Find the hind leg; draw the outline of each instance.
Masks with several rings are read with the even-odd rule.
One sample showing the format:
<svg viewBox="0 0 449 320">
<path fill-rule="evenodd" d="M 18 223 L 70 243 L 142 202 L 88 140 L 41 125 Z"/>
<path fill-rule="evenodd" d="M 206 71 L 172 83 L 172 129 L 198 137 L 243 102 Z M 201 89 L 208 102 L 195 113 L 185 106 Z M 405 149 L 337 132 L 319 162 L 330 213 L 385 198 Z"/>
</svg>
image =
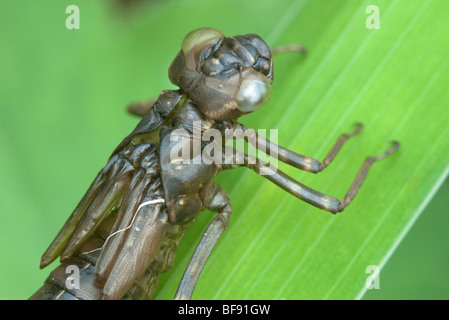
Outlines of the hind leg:
<svg viewBox="0 0 449 320">
<path fill-rule="evenodd" d="M 214 247 L 218 241 L 221 235 L 226 229 L 229 222 L 232 210 L 226 192 L 218 185 L 213 182 L 208 186 L 208 193 L 213 194 L 209 199 L 205 199 L 205 207 L 219 214 L 211 221 L 197 246 L 194 253 L 191 258 L 182 278 L 175 295 L 173 299 L 180 300 L 187 300 L 191 299 L 192 294 L 201 272 L 211 253 Z"/>
</svg>

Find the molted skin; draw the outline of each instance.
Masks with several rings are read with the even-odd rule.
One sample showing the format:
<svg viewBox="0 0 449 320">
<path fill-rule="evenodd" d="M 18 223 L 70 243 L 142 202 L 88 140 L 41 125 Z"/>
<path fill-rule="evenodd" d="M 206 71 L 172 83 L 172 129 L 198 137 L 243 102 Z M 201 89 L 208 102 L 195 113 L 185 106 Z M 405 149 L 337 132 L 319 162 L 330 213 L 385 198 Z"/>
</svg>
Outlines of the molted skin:
<svg viewBox="0 0 449 320">
<path fill-rule="evenodd" d="M 169 78 L 181 89 L 162 92 L 137 126 L 117 147 L 55 239 L 41 258 L 41 269 L 60 256 L 62 264 L 51 273 L 43 287 L 33 295 L 31 299 L 149 299 L 154 292 L 159 274 L 166 271 L 173 263 L 177 244 L 200 211 L 206 208 L 217 213 L 208 226 L 196 248 L 181 280 L 175 295 L 175 299 L 189 299 L 201 272 L 212 250 L 229 223 L 232 210 L 226 192 L 214 181 L 214 177 L 222 170 L 244 166 L 263 176 L 299 199 L 324 210 L 334 213 L 341 212 L 355 197 L 373 163 L 387 157 L 400 147 L 397 141 L 385 152 L 375 157 L 367 157 L 344 198 L 340 200 L 307 187 L 286 174 L 258 160 L 251 162 L 248 155 L 242 155 L 232 148 L 229 155 L 223 140 L 230 137 L 226 133 L 227 129 L 239 130 L 256 149 L 263 145 L 270 156 L 275 153 L 280 161 L 299 169 L 315 173 L 322 171 L 331 163 L 346 141 L 361 130 L 361 124 L 350 134 L 341 134 L 322 162 L 299 154 L 273 143 L 237 122 L 238 118 L 259 108 L 270 98 L 273 68 L 270 50 L 260 37 L 251 33 L 244 36 L 226 37 L 216 29 L 202 28 L 187 35 L 178 54 L 169 69 Z M 80 288 L 68 288 L 66 268 L 70 266 L 78 266 L 82 279 Z M 222 134 L 210 142 L 204 141 L 196 132 L 208 130 Z M 224 152 L 224 159 L 214 160 L 216 150 Z M 178 150 L 189 150 L 181 158 L 174 156 Z M 209 145 L 220 146 L 208 156 Z"/>
<path fill-rule="evenodd" d="M 256 35 L 239 36 L 226 38 L 222 33 L 214 29 L 207 28 L 194 31 L 186 36 L 181 49 L 169 69 L 169 78 L 181 89 L 162 92 L 156 101 L 133 131 L 117 146 L 104 169 L 99 172 L 98 176 L 56 238 L 42 257 L 41 267 L 45 267 L 60 255 L 63 263 L 47 280 L 45 284 L 31 299 L 90 299 L 151 298 L 159 274 L 167 270 L 172 264 L 177 244 L 184 234 L 188 225 L 194 221 L 200 211 L 206 208 L 217 212 L 219 219 L 214 219 L 214 230 L 224 230 L 231 215 L 231 208 L 226 192 L 212 180 L 224 168 L 215 162 L 181 163 L 172 160 L 171 153 L 175 147 L 197 143 L 201 146 L 199 153 L 191 157 L 202 157 L 204 145 L 194 134 L 194 125 L 199 123 L 202 131 L 213 128 L 223 133 L 226 128 L 233 127 L 237 118 L 255 110 L 270 98 L 273 70 L 269 47 Z M 63 268 L 71 264 L 83 269 L 83 287 L 78 290 L 66 290 Z M 154 199 L 163 199 L 164 204 L 139 205 Z M 101 254 L 90 250 L 101 247 Z"/>
</svg>

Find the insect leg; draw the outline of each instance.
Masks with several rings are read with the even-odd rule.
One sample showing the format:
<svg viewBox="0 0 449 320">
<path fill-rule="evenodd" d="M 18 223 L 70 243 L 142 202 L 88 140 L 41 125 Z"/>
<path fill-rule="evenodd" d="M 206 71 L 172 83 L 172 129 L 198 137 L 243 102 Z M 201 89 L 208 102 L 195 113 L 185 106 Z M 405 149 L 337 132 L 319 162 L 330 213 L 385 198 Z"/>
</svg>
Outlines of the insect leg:
<svg viewBox="0 0 449 320">
<path fill-rule="evenodd" d="M 264 152 L 269 152 L 271 157 L 274 157 L 283 162 L 299 169 L 310 172 L 315 173 L 321 172 L 323 170 L 331 163 L 347 140 L 360 132 L 363 127 L 362 123 L 357 123 L 355 130 L 348 134 L 341 134 L 331 149 L 327 154 L 323 161 L 316 160 L 316 159 L 299 154 L 271 142 L 264 137 L 259 135 L 253 130 L 249 130 L 241 124 L 237 124 L 236 127 L 244 132 L 251 132 L 245 135 L 245 140 L 256 147 L 256 148 L 264 150 Z"/>
<path fill-rule="evenodd" d="M 139 117 L 143 117 L 154 104 L 157 100 L 157 98 L 147 100 L 130 104 L 127 108 L 127 112 L 131 114 Z"/>
<path fill-rule="evenodd" d="M 349 189 L 347 193 L 341 202 L 342 210 L 354 199 L 368 173 L 370 168 L 374 162 L 381 160 L 387 157 L 396 151 L 400 146 L 400 142 L 394 141 L 392 147 L 385 152 L 377 156 L 373 157 L 367 157 L 364 161 L 357 175 Z"/>
<path fill-rule="evenodd" d="M 271 50 L 272 55 L 276 55 L 280 53 L 289 52 L 298 52 L 304 55 L 308 54 L 307 53 L 307 49 L 303 46 L 298 44 L 292 44 L 288 45 L 284 45 L 276 47 L 272 49 Z"/>
<path fill-rule="evenodd" d="M 296 197 L 304 201 L 321 209 L 334 213 L 343 211 L 355 197 L 367 175 L 372 164 L 387 157 L 396 151 L 400 146 L 398 142 L 394 142 L 393 146 L 389 148 L 386 152 L 374 157 L 367 157 L 348 191 L 345 196 L 341 201 L 331 196 L 321 193 L 306 186 L 295 180 L 283 172 L 273 167 L 261 164 L 259 160 L 256 159 L 256 163 L 254 164 L 249 163 L 247 154 L 243 154 L 244 160 L 245 160 L 243 165 L 254 170 L 256 173 L 260 174 L 267 179 L 271 181 Z M 236 167 L 234 166 L 224 167 L 224 169 Z"/>
<path fill-rule="evenodd" d="M 201 272 L 208 258 L 223 232 L 225 231 L 230 220 L 232 210 L 226 192 L 218 185 L 213 182 L 206 188 L 209 190 L 205 191 L 213 196 L 205 198 L 205 206 L 209 209 L 218 212 L 218 215 L 211 221 L 203 235 L 194 252 L 184 273 L 175 295 L 173 299 L 180 300 L 186 300 L 191 299 L 192 294 Z"/>
</svg>

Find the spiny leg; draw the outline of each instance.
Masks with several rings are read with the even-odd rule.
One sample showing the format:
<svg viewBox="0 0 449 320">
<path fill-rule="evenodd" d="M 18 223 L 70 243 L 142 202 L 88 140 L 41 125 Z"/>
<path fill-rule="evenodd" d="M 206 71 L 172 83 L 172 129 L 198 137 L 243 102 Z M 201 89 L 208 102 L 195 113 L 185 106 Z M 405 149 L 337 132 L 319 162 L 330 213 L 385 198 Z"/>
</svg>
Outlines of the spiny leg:
<svg viewBox="0 0 449 320">
<path fill-rule="evenodd" d="M 396 151 L 400 146 L 400 142 L 394 141 L 392 147 L 385 152 L 375 157 L 369 157 L 365 159 L 357 175 L 349 189 L 347 193 L 341 202 L 341 211 L 354 199 L 367 175 L 372 164 L 383 159 L 387 157 Z"/>
<path fill-rule="evenodd" d="M 244 137 L 247 142 L 253 145 L 258 149 L 261 149 L 265 152 L 269 152 L 270 156 L 276 158 L 285 163 L 302 170 L 314 173 L 322 172 L 334 159 L 341 149 L 346 141 L 357 134 L 362 130 L 363 126 L 360 122 L 356 124 L 356 128 L 351 133 L 345 134 L 341 134 L 331 149 L 327 154 L 323 161 L 316 160 L 316 159 L 299 154 L 273 143 L 264 137 L 257 134 L 254 130 L 250 130 L 238 122 L 234 129 L 239 129 L 246 133 L 245 137 Z"/>
<path fill-rule="evenodd" d="M 205 207 L 219 213 L 209 224 L 194 252 L 184 273 L 175 295 L 173 299 L 180 300 L 187 300 L 191 299 L 192 294 L 201 272 L 211 253 L 221 235 L 226 229 L 229 223 L 232 211 L 227 194 L 221 187 L 213 182 L 206 188 L 211 188 L 213 196 L 209 199 L 205 199 Z"/>
<path fill-rule="evenodd" d="M 157 98 L 153 98 L 148 100 L 130 104 L 127 108 L 128 113 L 139 117 L 143 117 L 154 104 L 157 100 Z"/>
<path fill-rule="evenodd" d="M 289 52 L 298 52 L 304 55 L 308 54 L 307 53 L 307 49 L 303 46 L 298 44 L 292 44 L 288 45 L 284 45 L 276 47 L 272 49 L 271 50 L 272 55 L 276 55 L 280 53 Z"/>
<path fill-rule="evenodd" d="M 375 157 L 370 157 L 366 158 L 354 181 L 345 196 L 341 201 L 331 196 L 321 193 L 302 184 L 276 168 L 268 165 L 261 164 L 259 160 L 256 159 L 255 163 L 251 163 L 250 158 L 245 154 L 240 153 L 234 150 L 234 160 L 244 158 L 244 165 L 266 178 L 296 197 L 310 204 L 327 211 L 334 213 L 343 211 L 348 204 L 354 199 L 367 175 L 372 164 L 387 157 L 396 151 L 400 145 L 398 142 L 394 142 L 392 147 L 385 152 Z M 224 169 L 234 168 L 239 165 L 232 164 L 223 166 Z"/>
<path fill-rule="evenodd" d="M 341 134 L 337 140 L 336 142 L 328 153 L 325 158 L 319 165 L 319 172 L 326 168 L 333 160 L 341 149 L 344 143 L 350 138 L 354 136 L 360 132 L 362 130 L 363 126 L 360 122 L 356 124 L 356 129 L 352 132 L 348 134 Z"/>
</svg>

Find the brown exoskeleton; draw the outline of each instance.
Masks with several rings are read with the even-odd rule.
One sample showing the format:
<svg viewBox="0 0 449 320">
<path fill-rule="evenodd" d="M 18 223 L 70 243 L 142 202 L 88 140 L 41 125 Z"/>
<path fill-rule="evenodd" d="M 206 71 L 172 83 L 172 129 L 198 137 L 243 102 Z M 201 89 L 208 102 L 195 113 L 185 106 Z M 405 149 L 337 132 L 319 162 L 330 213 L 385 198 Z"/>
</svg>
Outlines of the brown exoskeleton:
<svg viewBox="0 0 449 320">
<path fill-rule="evenodd" d="M 143 110 L 143 118 L 131 134 L 123 140 L 115 150 L 61 230 L 42 257 L 41 269 L 60 256 L 61 265 L 53 271 L 44 284 L 31 298 L 36 299 L 140 299 L 151 298 L 159 275 L 172 265 L 177 245 L 188 227 L 204 208 L 217 212 L 217 216 L 212 220 L 194 252 L 175 295 L 176 299 L 189 299 L 201 272 L 214 246 L 229 223 L 231 212 L 231 206 L 226 192 L 213 179 L 221 171 L 242 166 L 248 167 L 297 197 L 315 206 L 333 213 L 341 212 L 354 198 L 373 163 L 388 156 L 400 147 L 397 142 L 387 151 L 376 157 L 367 157 L 345 197 L 340 200 L 308 188 L 282 172 L 262 162 L 215 141 L 215 147 L 220 146 L 224 152 L 217 162 L 216 154 L 204 157 L 207 144 L 196 141 L 195 130 L 202 132 L 213 129 L 226 137 L 227 130 L 240 130 L 247 141 L 269 152 L 283 162 L 305 171 L 317 173 L 326 168 L 338 153 L 345 141 L 360 131 L 361 124 L 350 134 L 342 134 L 322 162 L 278 146 L 240 124 L 237 119 L 260 108 L 270 97 L 273 78 L 273 52 L 259 36 L 250 34 L 244 36 L 226 37 L 216 29 L 202 28 L 189 33 L 185 38 L 180 51 L 169 69 L 170 80 L 181 89 L 162 92 L 154 103 L 143 103 L 136 110 Z M 80 286 L 67 286 L 67 266 L 76 266 L 79 270 Z M 195 144 L 200 147 L 182 158 L 174 158 L 174 150 L 190 149 Z M 284 47 L 277 51 L 298 50 L 298 47 Z"/>
</svg>

